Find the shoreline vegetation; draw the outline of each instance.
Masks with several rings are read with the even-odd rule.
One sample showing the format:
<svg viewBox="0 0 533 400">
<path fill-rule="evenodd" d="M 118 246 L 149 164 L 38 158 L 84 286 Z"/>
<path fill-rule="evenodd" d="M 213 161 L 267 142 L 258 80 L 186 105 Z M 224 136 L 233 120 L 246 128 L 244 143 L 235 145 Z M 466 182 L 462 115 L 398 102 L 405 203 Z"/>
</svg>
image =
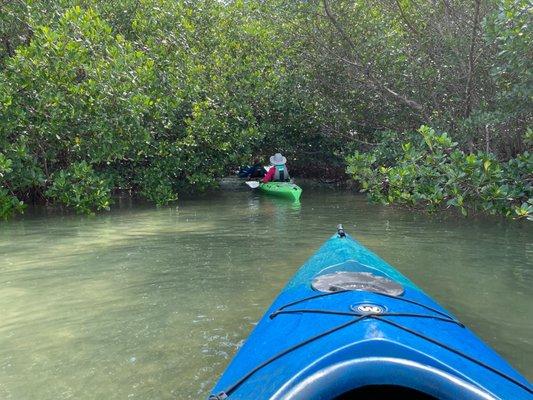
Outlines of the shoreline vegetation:
<svg viewBox="0 0 533 400">
<path fill-rule="evenodd" d="M 134 0 L 59 0 L 36 0 L 2 4 L 0 27 L 0 220 L 22 212 L 28 203 L 57 204 L 87 214 L 111 208 L 114 191 L 128 191 L 161 206 L 181 196 L 216 188 L 220 178 L 257 157 L 284 152 L 295 176 L 359 186 L 375 202 L 434 210 L 456 208 L 465 215 L 475 212 L 501 215 L 516 219 L 533 219 L 533 74 L 531 4 L 526 0 L 487 0 L 438 2 L 405 0 L 364 2 L 317 0 L 303 2 L 244 0 L 222 2 L 214 0 L 141 2 Z"/>
</svg>

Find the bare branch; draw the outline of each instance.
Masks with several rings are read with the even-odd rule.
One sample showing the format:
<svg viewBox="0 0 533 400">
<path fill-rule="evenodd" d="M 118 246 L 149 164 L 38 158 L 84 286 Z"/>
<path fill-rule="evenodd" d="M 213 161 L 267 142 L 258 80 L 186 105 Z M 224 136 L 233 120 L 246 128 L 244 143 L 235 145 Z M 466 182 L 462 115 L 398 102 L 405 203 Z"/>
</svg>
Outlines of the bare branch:
<svg viewBox="0 0 533 400">
<path fill-rule="evenodd" d="M 385 94 L 415 111 L 419 114 L 425 115 L 424 108 L 422 105 L 404 95 L 400 94 L 383 83 L 381 83 L 376 79 L 372 75 L 368 68 L 364 68 L 364 74 L 370 87 Z M 353 60 L 350 64 L 356 68 L 363 69 L 361 60 L 358 56 L 356 45 L 345 31 L 333 14 L 327 0 L 322 0 L 325 12 L 329 20 L 340 35 L 345 43 L 349 46 Z"/>
<path fill-rule="evenodd" d="M 474 79 L 475 59 L 475 52 L 478 33 L 477 32 L 479 27 L 480 21 L 480 8 L 481 0 L 476 0 L 472 34 L 471 43 L 469 52 L 468 63 L 468 72 L 466 85 L 465 92 L 465 107 L 464 114 L 466 118 L 470 115 L 472 107 L 472 84 Z"/>
</svg>

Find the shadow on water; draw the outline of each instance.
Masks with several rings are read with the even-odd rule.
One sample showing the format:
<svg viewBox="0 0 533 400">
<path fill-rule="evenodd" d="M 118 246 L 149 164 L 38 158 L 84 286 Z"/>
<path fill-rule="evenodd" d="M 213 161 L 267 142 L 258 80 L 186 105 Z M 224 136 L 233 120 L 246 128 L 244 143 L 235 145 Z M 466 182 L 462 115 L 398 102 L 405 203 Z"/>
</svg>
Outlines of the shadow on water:
<svg viewBox="0 0 533 400">
<path fill-rule="evenodd" d="M 194 399 L 203 398 L 270 302 L 302 263 L 332 234 L 337 223 L 344 223 L 346 230 L 396 267 L 465 322 L 527 376 L 533 378 L 532 254 L 531 225 L 493 218 L 464 218 L 452 215 L 429 215 L 367 204 L 366 198 L 343 192 L 305 190 L 300 204 L 250 192 L 222 192 L 206 197 L 181 201 L 178 207 L 156 208 L 124 200 L 114 211 L 92 217 L 54 214 L 36 207 L 19 219 L 0 224 L 0 399 L 120 399 L 127 398 Z"/>
</svg>

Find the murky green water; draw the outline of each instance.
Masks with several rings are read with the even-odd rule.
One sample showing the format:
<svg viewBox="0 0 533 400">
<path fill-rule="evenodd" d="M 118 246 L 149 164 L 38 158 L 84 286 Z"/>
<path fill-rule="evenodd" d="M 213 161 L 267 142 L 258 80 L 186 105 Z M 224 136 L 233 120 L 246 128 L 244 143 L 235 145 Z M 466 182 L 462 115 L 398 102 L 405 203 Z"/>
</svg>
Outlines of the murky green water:
<svg viewBox="0 0 533 400">
<path fill-rule="evenodd" d="M 367 204 L 365 197 L 339 192 L 305 192 L 300 209 L 281 199 L 255 196 L 247 192 L 225 192 L 198 200 L 181 202 L 179 208 L 156 209 L 146 206 L 125 204 L 111 212 L 91 217 L 47 215 L 43 210 L 31 210 L 21 219 L 0 223 L 0 399 L 203 399 L 248 332 L 291 275 L 334 230 L 337 223 L 342 222 L 349 233 L 397 267 L 466 323 L 531 380 L 533 371 L 533 225 L 490 218 L 461 218 L 428 215 Z"/>
</svg>

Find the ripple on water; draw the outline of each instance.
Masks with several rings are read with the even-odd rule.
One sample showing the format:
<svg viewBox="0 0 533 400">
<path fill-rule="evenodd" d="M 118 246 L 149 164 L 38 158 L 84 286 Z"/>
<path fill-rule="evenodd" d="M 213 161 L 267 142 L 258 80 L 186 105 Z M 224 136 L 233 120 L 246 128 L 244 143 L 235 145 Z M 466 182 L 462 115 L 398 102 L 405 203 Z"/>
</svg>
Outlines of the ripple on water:
<svg viewBox="0 0 533 400">
<path fill-rule="evenodd" d="M 38 209 L 30 210 L 23 218 L 0 224 L 0 399 L 121 399 L 125 398 L 196 399 L 204 397 L 259 318 L 296 269 L 331 235 L 337 223 L 343 223 L 348 232 L 403 272 L 466 323 L 529 377 L 533 377 L 532 243 L 531 225 L 491 218 L 462 218 L 451 215 L 433 216 L 367 204 L 364 197 L 342 192 L 305 192 L 298 208 L 281 199 L 255 196 L 247 192 L 222 193 L 211 198 L 180 202 L 180 208 L 149 208 L 143 205 L 132 205 L 93 217 L 42 215 Z"/>
</svg>

